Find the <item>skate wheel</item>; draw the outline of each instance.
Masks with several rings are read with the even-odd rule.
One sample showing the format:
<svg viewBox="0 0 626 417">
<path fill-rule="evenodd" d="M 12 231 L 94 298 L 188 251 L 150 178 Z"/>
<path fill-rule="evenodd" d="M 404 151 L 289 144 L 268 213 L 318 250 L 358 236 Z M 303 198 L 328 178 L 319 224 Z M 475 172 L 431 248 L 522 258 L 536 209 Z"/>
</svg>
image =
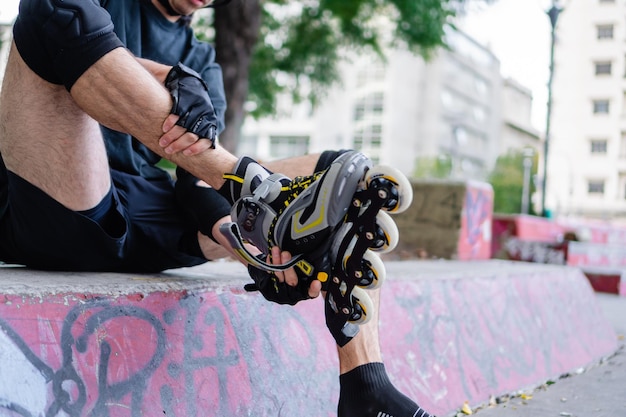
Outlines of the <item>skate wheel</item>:
<svg viewBox="0 0 626 417">
<path fill-rule="evenodd" d="M 389 214 L 383 211 L 377 212 L 376 223 L 378 230 L 374 245 L 370 247 L 371 250 L 380 253 L 387 253 L 392 251 L 397 245 L 399 241 L 399 232 L 396 224 Z"/>
<path fill-rule="evenodd" d="M 383 262 L 377 254 L 368 250 L 364 253 L 361 265 L 360 278 L 359 276 L 357 286 L 363 288 L 370 290 L 378 288 L 382 285 L 386 277 L 386 270 Z"/>
<path fill-rule="evenodd" d="M 398 199 L 393 201 L 393 205 L 383 208 L 391 213 L 400 213 L 406 210 L 411 204 L 413 197 L 413 190 L 410 181 L 397 169 L 392 167 L 381 165 L 376 165 L 366 173 L 365 180 L 368 188 L 377 186 L 376 183 L 389 181 L 395 190 L 387 190 L 394 193 L 392 200 Z M 379 184 L 383 191 L 387 188 L 385 184 Z"/>
<path fill-rule="evenodd" d="M 374 311 L 374 306 L 372 301 L 368 294 L 362 288 L 354 287 L 351 293 L 351 296 L 353 308 L 353 312 L 348 319 L 349 322 L 360 325 L 367 323 L 371 318 Z"/>
</svg>

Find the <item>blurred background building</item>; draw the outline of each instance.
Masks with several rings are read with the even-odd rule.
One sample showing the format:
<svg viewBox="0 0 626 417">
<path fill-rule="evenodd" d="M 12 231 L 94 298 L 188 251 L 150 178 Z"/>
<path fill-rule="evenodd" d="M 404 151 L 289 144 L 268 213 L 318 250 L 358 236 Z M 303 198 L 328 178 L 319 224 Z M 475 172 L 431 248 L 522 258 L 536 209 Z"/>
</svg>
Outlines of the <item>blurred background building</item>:
<svg viewBox="0 0 626 417">
<path fill-rule="evenodd" d="M 309 104 L 295 104 L 287 97 L 281 97 L 279 113 L 274 117 L 257 120 L 247 119 L 237 153 L 253 154 L 265 160 L 321 151 L 325 149 L 356 148 L 368 154 L 375 162 L 396 167 L 411 177 L 425 160 L 449 159 L 453 177 L 485 180 L 499 155 L 510 149 L 532 148 L 538 153 L 541 147 L 540 134 L 531 124 L 532 95 L 529 89 L 510 79 L 502 79 L 498 57 L 462 31 L 449 29 L 446 35 L 450 49 L 442 49 L 429 61 L 403 50 L 387 50 L 385 62 L 374 55 L 349 55 L 342 66 L 343 79 L 314 110 Z"/>
<path fill-rule="evenodd" d="M 613 0 L 597 0 L 591 1 L 571 0 L 563 4 L 563 10 L 558 19 L 555 53 L 555 73 L 553 88 L 552 132 L 548 162 L 547 203 L 557 214 L 604 218 L 626 217 L 626 42 L 626 27 L 624 19 L 626 12 L 626 2 Z"/>
</svg>

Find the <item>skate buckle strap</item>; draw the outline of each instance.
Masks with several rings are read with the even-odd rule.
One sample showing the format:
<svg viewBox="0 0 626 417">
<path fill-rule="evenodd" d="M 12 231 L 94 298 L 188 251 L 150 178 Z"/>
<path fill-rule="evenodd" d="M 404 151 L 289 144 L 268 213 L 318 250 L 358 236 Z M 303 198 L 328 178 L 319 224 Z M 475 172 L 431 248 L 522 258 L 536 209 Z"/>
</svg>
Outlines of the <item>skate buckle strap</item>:
<svg viewBox="0 0 626 417">
<path fill-rule="evenodd" d="M 255 189 L 252 193 L 251 201 L 257 202 L 265 200 L 276 187 L 278 183 L 278 189 L 279 193 L 282 186 L 280 180 L 285 178 L 283 175 L 274 173 L 270 175 L 261 182 Z"/>
<path fill-rule="evenodd" d="M 251 232 L 254 230 L 257 219 L 261 211 L 261 202 L 265 202 L 268 197 L 272 198 L 271 194 L 278 184 L 279 191 L 282 186 L 279 180 L 285 177 L 279 174 L 272 174 L 265 179 L 256 187 L 251 196 L 242 197 L 242 204 L 246 212 L 245 218 L 242 225 L 241 225 L 246 232 Z"/>
<path fill-rule="evenodd" d="M 302 255 L 300 254 L 294 256 L 289 262 L 281 264 L 272 264 L 258 258 L 247 249 L 244 244 L 244 240 L 237 224 L 233 222 L 221 224 L 220 229 L 222 233 L 228 240 L 235 253 L 243 260 L 249 264 L 268 271 L 273 271 L 277 272 L 284 271 L 293 267 L 301 261 Z"/>
</svg>

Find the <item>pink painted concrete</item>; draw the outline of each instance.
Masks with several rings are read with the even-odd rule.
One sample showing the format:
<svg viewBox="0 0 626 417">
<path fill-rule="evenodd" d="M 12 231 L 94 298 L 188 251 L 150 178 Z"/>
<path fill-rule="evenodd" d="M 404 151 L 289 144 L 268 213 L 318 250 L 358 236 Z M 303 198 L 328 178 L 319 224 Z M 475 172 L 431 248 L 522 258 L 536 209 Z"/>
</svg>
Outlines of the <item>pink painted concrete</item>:
<svg viewBox="0 0 626 417">
<path fill-rule="evenodd" d="M 587 267 L 621 267 L 626 269 L 626 245 L 607 244 L 583 242 L 569 242 L 568 249 L 567 264 L 572 266 Z"/>
<path fill-rule="evenodd" d="M 523 242 L 532 242 L 534 246 L 541 246 L 545 247 L 562 241 L 564 234 L 570 230 L 556 223 L 552 220 L 541 217 L 526 215 L 505 215 L 495 213 L 493 217 L 492 255 L 494 258 L 507 259 L 513 259 L 517 260 L 518 258 L 509 256 L 507 245 L 510 245 L 511 240 Z M 546 263 L 555 263 L 553 262 L 543 262 Z"/>
<path fill-rule="evenodd" d="M 400 232 L 401 239 L 396 250 L 388 256 L 394 259 L 426 259 L 487 260 L 491 258 L 491 229 L 493 206 L 493 190 L 490 184 L 471 181 L 424 181 L 420 180 L 412 183 L 414 197 L 411 205 L 405 212 L 393 215 Z"/>
<path fill-rule="evenodd" d="M 622 224 L 615 224 L 614 222 L 589 219 L 570 219 L 565 218 L 556 220 L 558 224 L 567 229 L 575 231 L 583 237 L 586 242 L 625 245 L 626 245 L 626 225 Z"/>
<path fill-rule="evenodd" d="M 493 189 L 489 184 L 469 181 L 465 193 L 465 199 L 461 216 L 461 226 L 457 252 L 457 260 L 486 260 L 491 258 L 491 250 L 493 203 Z"/>
<path fill-rule="evenodd" d="M 337 359 L 333 343 L 324 326 L 321 299 L 301 303 L 294 308 L 267 303 L 257 294 L 245 294 L 240 288 L 247 280 L 242 270 L 224 263 L 155 275 L 83 274 L 44 273 L 17 268 L 0 268 L 3 283 L 14 282 L 0 286 L 0 409 L 33 416 L 246 416 L 334 416 L 338 394 Z M 466 400 L 473 404 L 484 403 L 491 396 L 535 385 L 612 353 L 617 348 L 615 334 L 600 312 L 586 278 L 575 268 L 503 262 L 408 261 L 387 263 L 389 278 L 383 290 L 380 330 L 385 361 L 394 384 L 432 413 L 444 416 L 459 408 Z M 106 282 L 88 288 L 89 278 Z M 236 278 L 218 280 L 223 275 Z"/>
</svg>

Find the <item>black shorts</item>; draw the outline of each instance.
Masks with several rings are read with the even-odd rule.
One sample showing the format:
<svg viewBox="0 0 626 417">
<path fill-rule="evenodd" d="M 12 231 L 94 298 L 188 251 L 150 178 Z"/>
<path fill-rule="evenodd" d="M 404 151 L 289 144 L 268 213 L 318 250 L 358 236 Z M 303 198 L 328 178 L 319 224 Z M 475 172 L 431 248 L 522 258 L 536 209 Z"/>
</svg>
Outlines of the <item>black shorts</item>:
<svg viewBox="0 0 626 417">
<path fill-rule="evenodd" d="M 11 172 L 4 170 L 4 182 L 0 177 L 0 261 L 21 264 L 41 269 L 85 271 L 111 271 L 154 272 L 172 268 L 198 265 L 207 261 L 201 253 L 197 238 L 197 228 L 185 222 L 176 202 L 173 183 L 167 179 L 155 181 L 111 170 L 112 186 L 110 215 L 114 217 L 118 226 L 114 234 L 108 233 L 95 221 L 83 214 L 67 209 L 38 188 Z"/>
</svg>

